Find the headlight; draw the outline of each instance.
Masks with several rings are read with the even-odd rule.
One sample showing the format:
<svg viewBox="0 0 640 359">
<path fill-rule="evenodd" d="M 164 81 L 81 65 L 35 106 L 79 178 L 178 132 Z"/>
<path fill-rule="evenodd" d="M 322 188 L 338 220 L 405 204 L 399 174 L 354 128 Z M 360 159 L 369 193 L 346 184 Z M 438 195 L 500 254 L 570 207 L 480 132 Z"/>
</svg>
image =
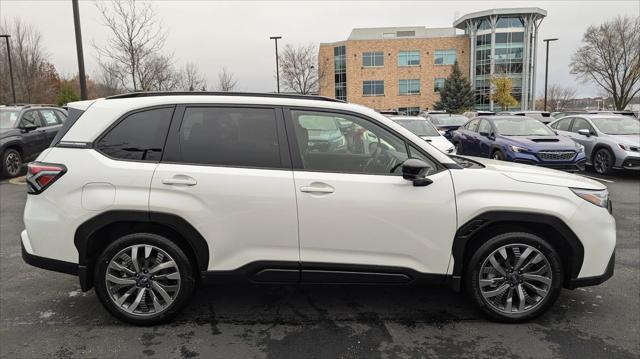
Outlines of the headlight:
<svg viewBox="0 0 640 359">
<path fill-rule="evenodd" d="M 609 194 L 607 189 L 601 190 L 593 190 L 574 188 L 570 188 L 576 195 L 591 203 L 596 205 L 600 207 L 607 208 L 609 198 Z"/>
<path fill-rule="evenodd" d="M 527 152 L 530 151 L 526 148 L 521 147 L 512 145 L 508 145 L 508 146 L 511 151 L 520 153 L 521 152 Z"/>
<path fill-rule="evenodd" d="M 450 154 L 454 152 L 455 148 L 454 146 L 451 147 L 446 150 L 446 152 Z"/>
</svg>

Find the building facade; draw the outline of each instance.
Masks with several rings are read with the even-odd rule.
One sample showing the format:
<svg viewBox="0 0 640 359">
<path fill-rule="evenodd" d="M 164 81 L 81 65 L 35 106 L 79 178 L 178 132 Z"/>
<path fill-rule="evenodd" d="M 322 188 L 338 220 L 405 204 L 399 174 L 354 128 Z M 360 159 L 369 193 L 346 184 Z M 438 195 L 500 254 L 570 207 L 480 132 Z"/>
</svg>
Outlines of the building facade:
<svg viewBox="0 0 640 359">
<path fill-rule="evenodd" d="M 452 64 L 457 61 L 463 73 L 468 73 L 471 84 L 476 93 L 476 109 L 494 109 L 490 96 L 490 80 L 492 76 L 509 76 L 513 82 L 513 94 L 519 102 L 518 109 L 531 109 L 534 103 L 535 77 L 535 54 L 538 25 L 547 12 L 537 8 L 522 9 L 496 9 L 466 15 L 455 21 L 453 28 L 402 27 L 354 29 L 347 40 L 334 43 L 322 43 L 319 50 L 320 95 L 360 104 L 379 110 L 395 109 L 409 113 L 431 108 L 439 98 L 439 91 L 450 72 Z M 461 34 L 456 30 L 465 30 Z"/>
</svg>

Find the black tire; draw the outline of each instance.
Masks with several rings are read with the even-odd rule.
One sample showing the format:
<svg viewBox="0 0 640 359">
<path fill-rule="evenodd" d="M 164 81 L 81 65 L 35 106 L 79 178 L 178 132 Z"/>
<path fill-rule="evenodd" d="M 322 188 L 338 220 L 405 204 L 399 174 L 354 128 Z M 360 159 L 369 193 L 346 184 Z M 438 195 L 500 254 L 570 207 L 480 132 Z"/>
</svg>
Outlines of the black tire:
<svg viewBox="0 0 640 359">
<path fill-rule="evenodd" d="M 521 232 L 512 232 L 497 235 L 485 242 L 475 251 L 466 265 L 464 280 L 465 287 L 467 294 L 478 308 L 485 316 L 494 321 L 509 323 L 518 323 L 530 320 L 546 312 L 557 299 L 561 291 L 564 276 L 562 262 L 556 250 L 540 237 L 531 233 Z M 489 256 L 508 245 L 517 245 L 530 246 L 544 256 L 546 260 L 543 264 L 548 264 L 551 273 L 547 273 L 552 282 L 546 288 L 546 296 L 542 297 L 529 308 L 519 313 L 508 312 L 497 308 L 491 303 L 489 299 L 485 299 L 480 287 L 480 279 L 481 271 Z M 527 288 L 525 304 L 528 300 L 535 301 L 535 293 Z M 517 292 L 516 288 L 526 288 L 526 284 L 511 286 L 508 281 L 503 283 L 507 283 L 508 290 L 513 290 Z M 507 296 L 506 292 L 500 295 L 503 298 Z M 529 291 L 534 294 L 529 298 Z M 496 287 L 488 287 L 490 290 Z"/>
<path fill-rule="evenodd" d="M 94 275 L 95 292 L 103 305 L 112 315 L 125 322 L 136 325 L 153 325 L 169 321 L 179 313 L 189 301 L 194 290 L 196 281 L 194 275 L 194 267 L 182 249 L 170 240 L 159 235 L 148 233 L 133 233 L 119 238 L 108 246 L 100 255 L 97 260 Z M 106 277 L 107 271 L 110 261 L 122 251 L 134 245 L 150 245 L 160 249 L 168 254 L 175 263 L 180 277 L 179 288 L 171 303 L 158 313 L 142 315 L 128 313 L 120 306 L 116 304 L 109 293 Z"/>
<path fill-rule="evenodd" d="M 495 150 L 492 154 L 491 158 L 495 160 L 499 160 L 504 161 L 505 159 L 504 155 L 503 154 L 500 150 Z"/>
<path fill-rule="evenodd" d="M 463 147 L 461 143 L 459 142 L 455 142 L 454 145 L 456 152 L 456 154 L 462 155 L 463 153 Z"/>
<path fill-rule="evenodd" d="M 605 148 L 600 148 L 594 154 L 592 163 L 595 171 L 600 174 L 610 174 L 613 170 L 613 166 L 615 162 L 615 156 L 609 149 Z"/>
<path fill-rule="evenodd" d="M 17 176 L 21 173 L 22 169 L 22 157 L 18 151 L 12 148 L 5 150 L 2 154 L 0 172 L 0 176 L 3 178 L 12 178 Z"/>
</svg>

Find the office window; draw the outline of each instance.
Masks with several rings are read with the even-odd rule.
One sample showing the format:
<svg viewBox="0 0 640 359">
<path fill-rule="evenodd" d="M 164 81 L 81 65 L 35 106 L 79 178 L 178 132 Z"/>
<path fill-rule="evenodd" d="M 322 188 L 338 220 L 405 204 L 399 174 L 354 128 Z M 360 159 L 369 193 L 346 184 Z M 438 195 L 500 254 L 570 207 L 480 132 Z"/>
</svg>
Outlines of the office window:
<svg viewBox="0 0 640 359">
<path fill-rule="evenodd" d="M 362 56 L 362 66 L 365 67 L 380 67 L 384 66 L 384 53 L 382 52 L 364 52 Z"/>
<path fill-rule="evenodd" d="M 363 96 L 383 96 L 384 94 L 384 81 L 380 80 L 366 80 L 368 81 L 363 81 Z"/>
<path fill-rule="evenodd" d="M 497 22 L 496 24 L 496 28 L 520 28 L 524 27 L 522 20 L 518 17 L 500 17 Z"/>
<path fill-rule="evenodd" d="M 399 80 L 399 94 L 402 95 L 407 95 L 420 94 L 420 83 L 419 79 L 410 79 L 406 80 Z"/>
<path fill-rule="evenodd" d="M 416 66 L 420 65 L 420 55 L 419 51 L 400 51 L 398 55 L 398 66 Z"/>
<path fill-rule="evenodd" d="M 440 92 L 440 90 L 444 87 L 445 79 L 443 78 L 435 78 L 434 81 L 434 92 Z"/>
<path fill-rule="evenodd" d="M 339 46 L 334 48 L 334 69 L 335 97 L 336 99 L 346 101 L 346 46 Z"/>
<path fill-rule="evenodd" d="M 454 49 L 448 49 L 446 50 L 436 50 L 434 53 L 434 63 L 437 65 L 453 65 L 456 60 L 456 50 Z"/>
</svg>

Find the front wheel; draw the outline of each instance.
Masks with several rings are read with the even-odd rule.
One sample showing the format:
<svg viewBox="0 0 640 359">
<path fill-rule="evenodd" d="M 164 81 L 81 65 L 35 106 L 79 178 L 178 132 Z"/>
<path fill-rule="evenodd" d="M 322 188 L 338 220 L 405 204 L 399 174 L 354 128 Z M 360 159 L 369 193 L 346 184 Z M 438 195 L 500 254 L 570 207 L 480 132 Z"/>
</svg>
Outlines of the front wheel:
<svg viewBox="0 0 640 359">
<path fill-rule="evenodd" d="M 137 325 L 152 325 L 170 320 L 186 305 L 195 287 L 195 280 L 191 264 L 187 256 L 177 245 L 166 238 L 155 234 L 145 233 L 136 233 L 123 236 L 107 247 L 99 257 L 94 275 L 95 290 L 98 297 L 107 310 L 123 321 Z"/>
<path fill-rule="evenodd" d="M 0 175 L 3 177 L 13 178 L 19 175 L 22 168 L 22 157 L 18 151 L 14 149 L 6 149 L 2 155 L 2 166 L 0 169 Z"/>
<path fill-rule="evenodd" d="M 605 148 L 601 148 L 595 153 L 593 163 L 594 168 L 598 174 L 607 174 L 611 173 L 615 160 L 613 153 L 609 150 Z"/>
<path fill-rule="evenodd" d="M 479 247 L 468 262 L 465 278 L 466 289 L 477 306 L 486 316 L 495 321 L 515 323 L 529 320 L 546 312 L 556 300 L 561 290 L 563 274 L 562 264 L 558 254 L 555 249 L 542 239 L 534 234 L 521 232 L 513 232 L 495 236 Z"/>
<path fill-rule="evenodd" d="M 504 160 L 504 156 L 500 150 L 495 150 L 492 155 L 492 159 L 497 160 Z"/>
</svg>

